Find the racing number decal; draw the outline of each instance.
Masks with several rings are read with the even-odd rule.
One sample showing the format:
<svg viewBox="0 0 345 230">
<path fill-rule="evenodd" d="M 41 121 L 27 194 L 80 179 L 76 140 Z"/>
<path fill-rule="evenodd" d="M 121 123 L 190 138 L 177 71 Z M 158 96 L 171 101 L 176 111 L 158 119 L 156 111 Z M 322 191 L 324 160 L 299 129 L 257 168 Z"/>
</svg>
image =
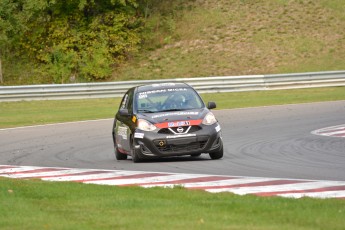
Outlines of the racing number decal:
<svg viewBox="0 0 345 230">
<path fill-rule="evenodd" d="M 116 129 L 116 141 L 118 148 L 123 149 L 123 150 L 128 151 L 130 150 L 129 141 L 129 133 L 130 135 L 129 129 L 126 125 L 121 122 L 117 122 Z"/>
<path fill-rule="evenodd" d="M 122 139 L 127 140 L 128 139 L 127 136 L 127 128 L 124 126 L 120 126 L 118 129 L 118 134 L 121 138 L 122 136 Z"/>
</svg>

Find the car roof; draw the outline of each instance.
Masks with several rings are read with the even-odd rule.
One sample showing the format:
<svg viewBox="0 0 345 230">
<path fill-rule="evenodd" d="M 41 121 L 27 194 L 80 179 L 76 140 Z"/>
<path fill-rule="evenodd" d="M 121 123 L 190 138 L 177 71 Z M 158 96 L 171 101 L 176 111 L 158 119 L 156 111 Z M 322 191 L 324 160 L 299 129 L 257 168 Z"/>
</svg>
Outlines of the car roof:
<svg viewBox="0 0 345 230">
<path fill-rule="evenodd" d="M 192 88 L 192 87 L 185 83 L 183 83 L 177 82 L 179 83 L 172 82 L 168 82 L 166 83 L 162 83 L 146 85 L 138 86 L 137 88 L 137 92 L 143 92 L 157 90 L 163 89 L 180 88 Z"/>
</svg>

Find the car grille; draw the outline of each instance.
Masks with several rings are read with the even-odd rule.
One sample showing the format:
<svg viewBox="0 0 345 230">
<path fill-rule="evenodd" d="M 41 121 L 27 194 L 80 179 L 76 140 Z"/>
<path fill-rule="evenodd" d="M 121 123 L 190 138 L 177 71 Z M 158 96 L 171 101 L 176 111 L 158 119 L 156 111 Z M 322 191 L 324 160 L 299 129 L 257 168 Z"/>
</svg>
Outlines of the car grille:
<svg viewBox="0 0 345 230">
<path fill-rule="evenodd" d="M 185 126 L 181 127 L 183 128 L 183 132 L 184 134 L 189 127 L 191 128 L 189 130 L 188 133 L 192 133 L 202 129 L 200 126 L 195 125 L 193 126 Z M 158 133 L 163 134 L 175 134 L 169 129 L 171 129 L 176 133 L 178 133 L 177 128 L 179 127 L 176 127 L 172 128 L 163 128 L 158 131 Z"/>
</svg>

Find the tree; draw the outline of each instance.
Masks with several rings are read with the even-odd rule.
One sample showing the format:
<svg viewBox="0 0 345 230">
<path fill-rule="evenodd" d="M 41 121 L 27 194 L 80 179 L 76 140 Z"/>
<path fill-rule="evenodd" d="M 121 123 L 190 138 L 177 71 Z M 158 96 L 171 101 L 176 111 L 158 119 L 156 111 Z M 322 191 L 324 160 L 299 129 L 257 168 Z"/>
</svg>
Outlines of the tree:
<svg viewBox="0 0 345 230">
<path fill-rule="evenodd" d="M 8 49 L 8 46 L 10 42 L 11 34 L 14 34 L 16 27 L 15 25 L 17 24 L 13 14 L 12 14 L 16 7 L 14 3 L 9 0 L 4 0 L 0 1 L 0 83 L 3 83 L 2 61 L 3 56 L 4 56 Z"/>
<path fill-rule="evenodd" d="M 5 56 L 17 45 L 20 38 L 28 29 L 27 22 L 31 20 L 37 15 L 37 12 L 39 12 L 47 6 L 47 0 L 1 0 L 0 3 L 0 82 L 3 83 L 2 61 L 4 56 Z"/>
<path fill-rule="evenodd" d="M 40 74 L 51 76 L 55 83 L 66 83 L 71 76 L 76 76 L 88 80 L 104 79 L 110 76 L 114 68 L 131 57 L 131 55 L 139 49 L 141 42 L 141 33 L 142 24 L 137 9 L 137 0 L 106 0 L 102 1 L 90 0 L 0 0 L 0 66 L 2 61 L 10 60 L 6 56 L 15 54 L 19 57 L 29 57 L 30 62 L 39 70 Z M 2 72 L 0 68 L 0 81 L 2 81 Z"/>
<path fill-rule="evenodd" d="M 46 73 L 52 75 L 52 70 L 57 70 L 56 75 L 61 78 L 54 78 L 54 82 L 65 82 L 70 76 L 62 76 L 61 67 L 66 66 L 63 62 L 68 61 L 68 66 L 63 73 L 71 76 L 75 76 L 87 80 L 94 80 L 105 79 L 110 76 L 114 67 L 128 59 L 132 53 L 137 51 L 141 43 L 140 32 L 141 24 L 139 19 L 136 15 L 136 1 L 132 0 L 110 0 L 104 1 L 82 0 L 60 0 L 49 4 L 41 15 L 34 20 L 28 23 L 29 30 L 27 30 L 21 41 L 21 45 L 28 55 L 39 63 L 46 66 L 50 70 Z M 60 58 L 56 59 L 56 54 L 57 50 Z M 70 60 L 71 55 L 74 57 Z"/>
</svg>

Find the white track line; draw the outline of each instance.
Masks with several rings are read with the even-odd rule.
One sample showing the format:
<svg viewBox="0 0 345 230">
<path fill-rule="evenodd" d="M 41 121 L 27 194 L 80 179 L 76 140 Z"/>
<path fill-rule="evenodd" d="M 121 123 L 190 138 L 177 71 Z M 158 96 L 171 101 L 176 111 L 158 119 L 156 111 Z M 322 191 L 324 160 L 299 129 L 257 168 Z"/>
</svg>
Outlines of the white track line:
<svg viewBox="0 0 345 230">
<path fill-rule="evenodd" d="M 52 123 L 39 125 L 25 126 L 18 127 L 6 128 L 0 129 L 0 131 L 12 130 L 21 129 L 33 128 L 49 126 L 63 125 L 76 124 L 81 123 L 96 122 L 103 121 L 112 120 L 115 118 L 107 118 L 103 119 L 96 119 L 92 120 L 76 121 L 65 122 L 57 123 Z"/>
<path fill-rule="evenodd" d="M 311 133 L 315 135 L 327 136 L 334 137 L 345 137 L 345 124 L 343 124 L 341 125 L 329 127 L 324 128 L 312 131 Z"/>
</svg>

